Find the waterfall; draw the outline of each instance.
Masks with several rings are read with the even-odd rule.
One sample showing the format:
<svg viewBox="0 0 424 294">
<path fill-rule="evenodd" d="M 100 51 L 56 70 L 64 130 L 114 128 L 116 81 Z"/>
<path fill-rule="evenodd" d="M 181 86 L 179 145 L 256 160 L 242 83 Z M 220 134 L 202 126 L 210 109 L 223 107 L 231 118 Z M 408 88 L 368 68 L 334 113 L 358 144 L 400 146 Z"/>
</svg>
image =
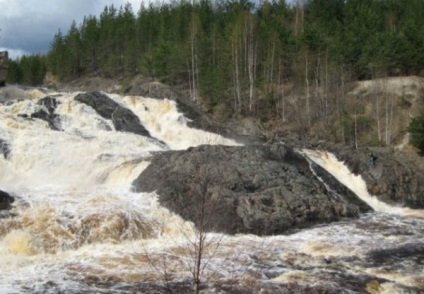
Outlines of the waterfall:
<svg viewBox="0 0 424 294">
<path fill-rule="evenodd" d="M 187 127 L 188 121 L 173 100 L 105 94 L 117 104 L 129 110 L 136 115 L 151 137 L 142 136 L 128 132 L 117 132 L 111 120 L 101 116 L 93 108 L 74 99 L 79 93 L 47 93 L 58 102 L 53 113 L 48 113 L 55 129 L 47 121 L 31 115 L 39 111 L 50 111 L 40 100 L 47 95 L 45 90 L 11 90 L 14 96 L 4 99 L 0 96 L 0 139 L 3 145 L 0 155 L 0 189 L 15 195 L 14 208 L 4 217 L 0 214 L 0 294 L 13 293 L 166 293 L 169 287 L 176 292 L 191 291 L 193 252 L 196 231 L 193 225 L 161 206 L 155 193 L 134 193 L 130 184 L 149 164 L 153 154 L 161 151 L 183 149 L 204 144 L 238 145 L 237 142 L 212 133 Z M 413 211 L 384 204 L 368 193 L 362 179 L 350 173 L 348 169 L 331 154 L 319 151 L 303 150 L 306 155 L 329 172 L 377 211 L 357 218 L 305 229 L 289 235 L 269 236 L 207 234 L 207 240 L 216 245 L 206 249 L 202 281 L 209 292 L 316 292 L 337 293 L 342 289 L 347 289 L 344 293 L 364 293 L 366 288 L 384 293 L 398 293 L 424 290 L 422 266 L 411 253 L 420 252 L 424 230 L 424 220 Z M 385 262 L 385 252 L 403 257 L 395 262 Z"/>
<path fill-rule="evenodd" d="M 424 217 L 422 210 L 415 210 L 407 208 L 392 206 L 381 201 L 375 196 L 369 193 L 365 182 L 360 175 L 353 174 L 343 162 L 338 160 L 334 154 L 326 151 L 304 149 L 302 151 L 307 157 L 333 175 L 337 180 L 348 188 L 377 212 L 381 212 L 398 214 L 409 215 L 414 215 Z"/>
</svg>

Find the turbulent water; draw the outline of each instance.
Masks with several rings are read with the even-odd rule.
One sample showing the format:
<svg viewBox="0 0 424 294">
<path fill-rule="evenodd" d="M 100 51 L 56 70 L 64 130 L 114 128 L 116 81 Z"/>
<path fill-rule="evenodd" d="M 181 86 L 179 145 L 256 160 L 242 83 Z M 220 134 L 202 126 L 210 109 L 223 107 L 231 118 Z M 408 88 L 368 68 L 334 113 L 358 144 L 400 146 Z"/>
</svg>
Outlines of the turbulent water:
<svg viewBox="0 0 424 294">
<path fill-rule="evenodd" d="M 168 149 L 184 149 L 202 144 L 238 145 L 235 141 L 213 134 L 187 127 L 187 122 L 173 101 L 128 96 L 108 95 L 115 101 L 135 113 L 154 139 L 128 133 L 114 131 L 113 123 L 101 117 L 89 106 L 74 101 L 75 93 L 57 93 L 58 106 L 56 110 L 62 131 L 52 130 L 46 121 L 28 118 L 41 107 L 36 101 L 47 95 L 35 89 L 20 93 L 19 101 L 10 97 L 0 105 L 0 138 L 10 146 L 10 153 L 7 157 L 0 154 L 0 189 L 16 196 L 13 210 L 5 212 L 0 220 L 0 293 L 119 293 L 190 292 L 194 262 L 193 251 L 198 235 L 193 226 L 159 205 L 155 194 L 131 192 L 131 183 L 149 163 L 152 152 Z M 288 235 L 262 237 L 247 235 L 230 236 L 219 234 L 207 234 L 201 277 L 204 292 L 224 293 L 407 293 L 419 293 L 424 291 L 424 247 L 422 239 L 424 232 L 424 212 L 390 207 L 368 194 L 361 178 L 353 175 L 331 154 L 303 149 L 303 154 L 329 171 L 377 211 L 358 218 L 307 229 Z"/>
</svg>

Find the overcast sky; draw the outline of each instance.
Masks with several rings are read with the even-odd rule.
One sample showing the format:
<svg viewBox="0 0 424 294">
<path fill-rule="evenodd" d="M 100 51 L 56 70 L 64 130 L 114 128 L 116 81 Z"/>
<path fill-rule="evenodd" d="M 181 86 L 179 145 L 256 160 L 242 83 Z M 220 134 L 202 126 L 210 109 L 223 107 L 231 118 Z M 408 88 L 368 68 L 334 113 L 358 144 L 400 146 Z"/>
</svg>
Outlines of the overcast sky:
<svg viewBox="0 0 424 294">
<path fill-rule="evenodd" d="M 113 5 L 118 8 L 128 2 L 132 4 L 134 12 L 138 12 L 142 0 L 0 0 L 0 51 L 8 50 L 10 58 L 15 58 L 24 54 L 29 54 L 46 53 L 55 34 L 60 30 L 66 34 L 73 20 L 80 24 L 84 16 L 93 15 L 98 16 L 103 10 L 106 5 Z"/>
</svg>

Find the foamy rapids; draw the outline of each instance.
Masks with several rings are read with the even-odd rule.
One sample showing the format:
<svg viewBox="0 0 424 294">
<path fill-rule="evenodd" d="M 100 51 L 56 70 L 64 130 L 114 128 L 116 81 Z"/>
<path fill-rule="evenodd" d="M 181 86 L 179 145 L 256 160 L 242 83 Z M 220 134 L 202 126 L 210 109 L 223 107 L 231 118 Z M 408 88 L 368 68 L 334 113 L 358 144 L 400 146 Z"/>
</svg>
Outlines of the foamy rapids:
<svg viewBox="0 0 424 294">
<path fill-rule="evenodd" d="M 108 94 L 113 100 L 134 112 L 155 140 L 129 133 L 116 132 L 111 122 L 98 115 L 91 107 L 74 101 L 75 93 L 55 93 L 59 103 L 55 113 L 59 115 L 62 131 L 51 130 L 45 121 L 27 117 L 41 107 L 36 102 L 47 95 L 37 90 L 27 90 L 23 99 L 0 103 L 0 137 L 10 145 L 11 153 L 7 159 L 0 154 L 0 189 L 16 196 L 14 208 L 0 220 L 0 293 L 114 293 L 183 292 L 190 288 L 192 278 L 194 241 L 198 235 L 192 224 L 183 220 L 159 205 L 155 193 L 132 193 L 131 183 L 148 165 L 152 152 L 181 149 L 204 144 L 238 145 L 235 141 L 210 133 L 188 127 L 186 118 L 178 111 L 174 101 Z M 332 154 L 304 149 L 305 156 L 325 168 L 377 211 L 357 218 L 300 231 L 291 235 L 262 237 L 250 235 L 230 236 L 212 233 L 207 235 L 202 278 L 205 293 L 242 292 L 258 293 L 262 291 L 288 293 L 365 293 L 399 293 L 424 290 L 423 259 L 398 253 L 397 249 L 423 250 L 424 218 L 422 212 L 395 208 L 379 202 L 367 192 L 362 179 L 351 174 Z M 380 251 L 392 254 L 393 258 L 383 262 L 377 256 Z M 158 144 L 159 139 L 167 145 Z"/>
</svg>

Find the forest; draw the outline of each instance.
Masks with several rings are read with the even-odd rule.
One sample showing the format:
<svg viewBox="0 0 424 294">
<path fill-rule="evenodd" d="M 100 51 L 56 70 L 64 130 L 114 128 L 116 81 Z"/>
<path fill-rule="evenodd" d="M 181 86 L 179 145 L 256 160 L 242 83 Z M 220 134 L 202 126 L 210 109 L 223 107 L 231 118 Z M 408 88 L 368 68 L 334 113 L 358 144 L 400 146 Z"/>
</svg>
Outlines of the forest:
<svg viewBox="0 0 424 294">
<path fill-rule="evenodd" d="M 251 116 L 265 122 L 270 121 L 283 123 L 289 120 L 297 120 L 298 130 L 310 130 L 317 120 L 323 121 L 321 128 L 333 135 L 336 141 L 347 141 L 346 134 L 352 132 L 353 122 L 343 119 L 347 106 L 341 102 L 349 81 L 395 76 L 418 75 L 423 74 L 424 64 L 424 0 L 316 0 L 278 1 L 220 0 L 178 1 L 144 4 L 135 12 L 129 3 L 122 7 L 106 6 L 99 16 L 86 16 L 81 24 L 73 23 L 67 32 L 58 31 L 51 43 L 50 51 L 45 55 L 25 56 L 10 63 L 8 82 L 35 85 L 42 84 L 47 72 L 61 81 L 69 81 L 86 76 L 94 76 L 123 79 L 138 75 L 176 87 L 184 88 L 192 100 L 219 118 Z M 357 122 L 365 129 L 369 123 L 368 118 L 357 121 L 355 116 L 355 133 Z M 290 104 L 292 109 L 302 114 L 290 117 L 288 110 Z M 344 127 L 335 129 L 334 119 Z M 290 103 L 302 96 L 301 103 Z M 337 111 L 337 118 L 329 117 Z M 361 113 L 360 107 L 354 111 Z"/>
</svg>

